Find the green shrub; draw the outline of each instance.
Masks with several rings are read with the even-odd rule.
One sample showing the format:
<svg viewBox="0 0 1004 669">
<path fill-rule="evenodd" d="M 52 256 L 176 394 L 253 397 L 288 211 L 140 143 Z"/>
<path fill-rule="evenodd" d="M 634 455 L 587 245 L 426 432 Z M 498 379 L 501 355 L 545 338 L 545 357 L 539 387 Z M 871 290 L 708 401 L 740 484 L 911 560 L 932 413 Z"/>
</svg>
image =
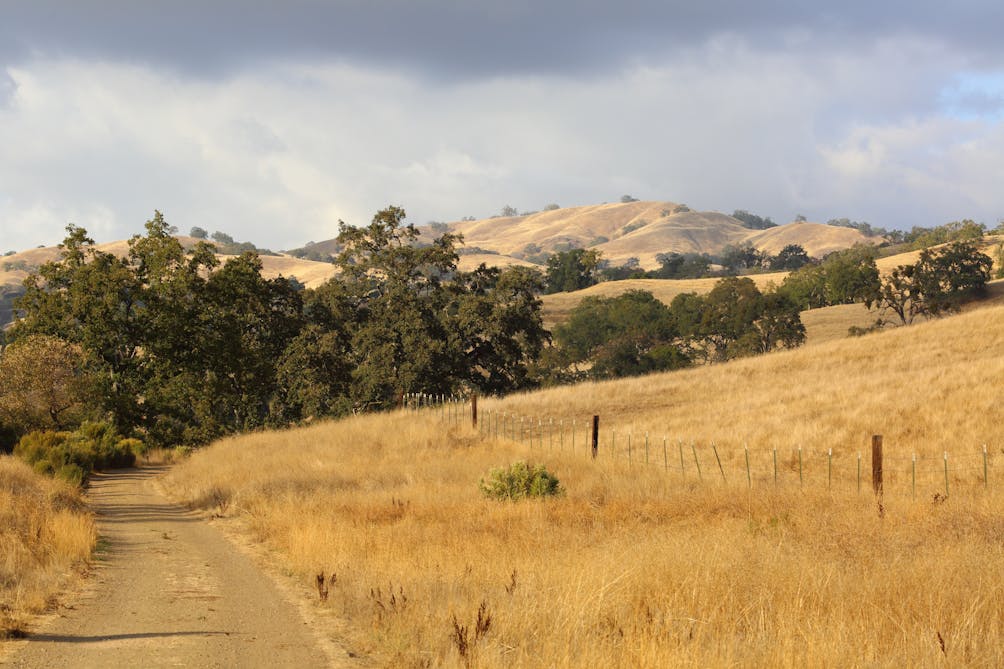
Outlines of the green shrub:
<svg viewBox="0 0 1004 669">
<path fill-rule="evenodd" d="M 149 445 L 141 440 L 133 438 L 126 439 L 122 439 L 118 444 L 119 448 L 127 449 L 129 451 L 137 458 L 145 456 L 149 451 Z"/>
<path fill-rule="evenodd" d="M 66 440 L 70 433 L 66 432 L 36 431 L 24 435 L 18 442 L 13 451 L 14 455 L 20 458 L 32 466 L 35 471 L 40 473 L 51 474 L 55 471 L 50 461 L 52 453 L 63 453 Z"/>
<path fill-rule="evenodd" d="M 479 483 L 479 489 L 487 498 L 518 500 L 529 497 L 561 496 L 564 492 L 557 478 L 548 472 L 543 465 L 529 465 L 523 461 L 518 461 L 507 467 L 495 468 L 490 471 L 486 480 L 482 478 Z"/>
<path fill-rule="evenodd" d="M 106 423 L 85 422 L 74 432 L 37 431 L 29 433 L 20 439 L 13 453 L 28 463 L 37 472 L 63 478 L 72 482 L 83 482 L 90 472 L 110 468 L 130 467 L 134 465 L 138 453 L 143 451 L 143 443 L 135 439 L 122 439 L 113 426 Z"/>
<path fill-rule="evenodd" d="M 81 486 L 87 477 L 87 473 L 79 465 L 73 464 L 67 464 L 62 466 L 55 472 L 54 476 L 67 482 L 72 485 Z"/>
</svg>

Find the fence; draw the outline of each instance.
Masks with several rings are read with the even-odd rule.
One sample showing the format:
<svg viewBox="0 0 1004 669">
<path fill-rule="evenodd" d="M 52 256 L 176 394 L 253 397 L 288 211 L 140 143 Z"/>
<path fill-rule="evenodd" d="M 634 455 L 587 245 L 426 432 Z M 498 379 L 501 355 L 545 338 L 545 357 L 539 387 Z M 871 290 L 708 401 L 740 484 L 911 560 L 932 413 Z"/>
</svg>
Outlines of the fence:
<svg viewBox="0 0 1004 669">
<path fill-rule="evenodd" d="M 988 490 L 1001 479 L 996 467 L 998 456 L 985 445 L 933 455 L 927 454 L 891 455 L 883 448 L 882 437 L 877 435 L 862 449 L 823 449 L 799 446 L 770 448 L 721 449 L 713 442 L 702 443 L 643 432 L 639 434 L 601 425 L 599 416 L 563 418 L 529 416 L 493 410 L 478 412 L 477 397 L 463 398 L 414 394 L 403 397 L 403 404 L 413 410 L 430 410 L 452 424 L 471 424 L 484 437 L 522 444 L 534 450 L 579 454 L 596 460 L 657 469 L 682 481 L 760 488 L 786 486 L 812 487 L 848 491 L 946 497 L 959 489 Z"/>
</svg>

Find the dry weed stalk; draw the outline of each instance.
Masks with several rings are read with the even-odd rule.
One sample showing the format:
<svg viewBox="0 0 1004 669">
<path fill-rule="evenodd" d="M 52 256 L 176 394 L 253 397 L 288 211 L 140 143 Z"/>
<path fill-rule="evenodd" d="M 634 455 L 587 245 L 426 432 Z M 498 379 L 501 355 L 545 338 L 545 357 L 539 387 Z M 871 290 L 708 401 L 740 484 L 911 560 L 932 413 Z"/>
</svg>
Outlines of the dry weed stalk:
<svg viewBox="0 0 1004 669">
<path fill-rule="evenodd" d="M 459 623 L 455 614 L 452 617 L 452 626 L 451 639 L 460 656 L 465 662 L 465 666 L 470 666 L 473 660 L 474 650 L 478 643 L 486 637 L 492 625 L 492 614 L 488 611 L 486 601 L 482 600 L 476 615 L 473 638 L 470 635 L 468 627 Z"/>
<path fill-rule="evenodd" d="M 316 575 L 315 581 L 320 601 L 325 603 L 328 599 L 329 595 L 329 586 L 335 583 L 337 579 L 335 572 L 331 574 L 329 579 L 326 581 L 325 573 L 322 571 Z"/>
</svg>

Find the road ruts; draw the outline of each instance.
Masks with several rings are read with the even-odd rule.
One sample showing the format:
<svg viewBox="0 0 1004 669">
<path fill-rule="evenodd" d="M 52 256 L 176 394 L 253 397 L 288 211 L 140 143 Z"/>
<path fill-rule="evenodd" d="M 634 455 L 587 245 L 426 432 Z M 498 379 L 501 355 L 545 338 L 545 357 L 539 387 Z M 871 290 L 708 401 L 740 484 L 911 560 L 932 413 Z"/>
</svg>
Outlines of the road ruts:
<svg viewBox="0 0 1004 669">
<path fill-rule="evenodd" d="M 154 487 L 155 467 L 96 475 L 87 494 L 97 514 L 100 539 L 99 559 L 86 592 L 35 630 L 27 639 L 11 643 L 0 658 L 1 666 L 42 668 L 195 667 L 326 667 L 340 664 L 325 651 L 295 606 L 285 599 L 273 582 L 214 528 L 186 510 L 167 501 Z"/>
</svg>

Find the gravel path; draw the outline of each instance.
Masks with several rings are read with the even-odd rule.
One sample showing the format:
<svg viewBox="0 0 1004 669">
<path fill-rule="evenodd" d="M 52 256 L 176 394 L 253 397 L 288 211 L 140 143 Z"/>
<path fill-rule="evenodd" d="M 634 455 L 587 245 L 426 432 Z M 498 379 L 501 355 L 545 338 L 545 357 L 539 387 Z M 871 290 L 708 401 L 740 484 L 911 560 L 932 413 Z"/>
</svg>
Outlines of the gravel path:
<svg viewBox="0 0 1004 669">
<path fill-rule="evenodd" d="M 46 621 L 25 640 L 5 644 L 0 662 L 3 666 L 96 668 L 137 667 L 310 667 L 347 666 L 347 654 L 319 636 L 274 582 L 215 528 L 192 513 L 167 501 L 155 488 L 154 479 L 159 469 L 147 468 L 96 475 L 87 495 L 98 516 L 100 541 L 98 562 L 86 591 Z"/>
</svg>

